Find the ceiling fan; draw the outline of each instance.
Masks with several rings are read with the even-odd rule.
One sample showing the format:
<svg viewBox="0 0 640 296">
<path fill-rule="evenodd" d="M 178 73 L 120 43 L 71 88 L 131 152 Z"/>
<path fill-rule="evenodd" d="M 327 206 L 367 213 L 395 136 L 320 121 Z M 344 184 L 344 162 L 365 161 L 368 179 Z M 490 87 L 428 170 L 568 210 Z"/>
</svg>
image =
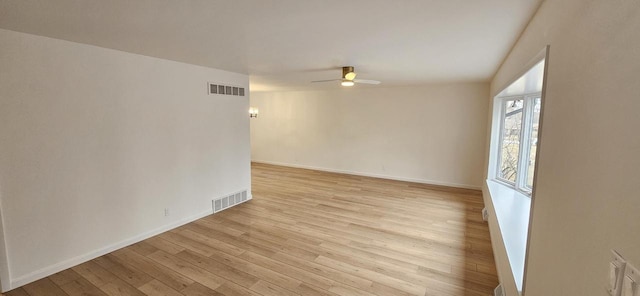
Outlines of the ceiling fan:
<svg viewBox="0 0 640 296">
<path fill-rule="evenodd" d="M 340 81 L 342 86 L 352 86 L 356 83 L 367 84 L 371 84 L 376 85 L 382 82 L 375 80 L 355 79 L 356 75 L 355 71 L 353 66 L 346 66 L 342 68 L 342 79 L 319 80 L 310 82 L 314 83 Z"/>
</svg>

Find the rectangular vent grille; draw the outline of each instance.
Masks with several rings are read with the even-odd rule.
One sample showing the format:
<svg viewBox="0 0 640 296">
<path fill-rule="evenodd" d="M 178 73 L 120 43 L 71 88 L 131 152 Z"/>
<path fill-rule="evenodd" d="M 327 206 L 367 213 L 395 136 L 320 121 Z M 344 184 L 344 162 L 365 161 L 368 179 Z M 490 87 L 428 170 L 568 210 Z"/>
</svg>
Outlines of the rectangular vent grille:
<svg viewBox="0 0 640 296">
<path fill-rule="evenodd" d="M 213 200 L 213 209 L 215 213 L 244 202 L 248 200 L 248 195 L 246 190 L 236 193 Z"/>
<path fill-rule="evenodd" d="M 245 96 L 245 88 L 236 86 L 232 86 L 216 83 L 208 83 L 208 94 L 213 95 L 217 94 L 218 95 L 244 96 Z"/>
<path fill-rule="evenodd" d="M 501 285 L 498 285 L 494 290 L 494 296 L 504 296 L 504 291 Z"/>
</svg>

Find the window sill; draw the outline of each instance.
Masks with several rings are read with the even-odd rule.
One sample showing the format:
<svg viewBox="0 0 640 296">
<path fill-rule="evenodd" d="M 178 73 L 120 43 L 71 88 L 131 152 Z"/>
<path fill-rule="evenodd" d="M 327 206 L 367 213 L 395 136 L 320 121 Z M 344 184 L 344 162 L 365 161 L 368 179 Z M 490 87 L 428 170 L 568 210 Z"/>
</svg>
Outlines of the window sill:
<svg viewBox="0 0 640 296">
<path fill-rule="evenodd" d="M 518 292 L 522 292 L 522 288 L 528 231 L 529 219 L 531 205 L 531 201 L 530 197 L 514 189 L 492 180 L 487 180 L 486 183 L 499 228 L 507 254 L 508 259 Z"/>
</svg>

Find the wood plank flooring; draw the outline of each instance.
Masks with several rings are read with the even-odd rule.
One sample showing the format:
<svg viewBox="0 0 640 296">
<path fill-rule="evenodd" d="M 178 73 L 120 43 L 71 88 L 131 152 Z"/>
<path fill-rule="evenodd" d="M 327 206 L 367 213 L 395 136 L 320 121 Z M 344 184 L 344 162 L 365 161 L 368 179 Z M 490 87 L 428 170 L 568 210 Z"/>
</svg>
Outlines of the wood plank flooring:
<svg viewBox="0 0 640 296">
<path fill-rule="evenodd" d="M 75 295 L 169 295 L 174 296 L 221 295 L 489 295 L 498 283 L 487 225 L 481 219 L 482 199 L 478 191 L 433 186 L 411 183 L 274 166 L 254 163 L 252 167 L 253 200 L 79 265 L 9 292 L 6 296 Z"/>
</svg>

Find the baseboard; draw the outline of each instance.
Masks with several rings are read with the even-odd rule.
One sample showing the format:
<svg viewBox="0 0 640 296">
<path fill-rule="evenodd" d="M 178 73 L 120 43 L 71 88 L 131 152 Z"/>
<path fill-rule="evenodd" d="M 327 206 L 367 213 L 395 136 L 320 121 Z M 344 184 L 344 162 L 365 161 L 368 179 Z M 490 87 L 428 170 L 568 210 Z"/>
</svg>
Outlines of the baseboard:
<svg viewBox="0 0 640 296">
<path fill-rule="evenodd" d="M 454 183 L 423 179 L 411 178 L 369 173 L 345 170 L 341 170 L 321 167 L 303 165 L 268 161 L 256 160 L 252 160 L 252 162 L 259 163 L 274 165 L 297 168 L 308 169 L 328 172 L 355 175 L 359 176 L 379 178 L 393 180 L 402 181 L 432 185 L 451 187 L 458 188 L 477 190 L 482 190 L 482 186 L 477 186 L 471 185 Z"/>
<path fill-rule="evenodd" d="M 88 253 L 58 263 L 41 269 L 31 273 L 12 280 L 9 284 L 9 287 L 2 287 L 2 292 L 8 291 L 46 277 L 69 268 L 109 253 L 138 242 L 167 231 L 202 218 L 213 213 L 213 208 L 200 213 L 193 215 L 144 233 L 135 236 Z"/>
</svg>

